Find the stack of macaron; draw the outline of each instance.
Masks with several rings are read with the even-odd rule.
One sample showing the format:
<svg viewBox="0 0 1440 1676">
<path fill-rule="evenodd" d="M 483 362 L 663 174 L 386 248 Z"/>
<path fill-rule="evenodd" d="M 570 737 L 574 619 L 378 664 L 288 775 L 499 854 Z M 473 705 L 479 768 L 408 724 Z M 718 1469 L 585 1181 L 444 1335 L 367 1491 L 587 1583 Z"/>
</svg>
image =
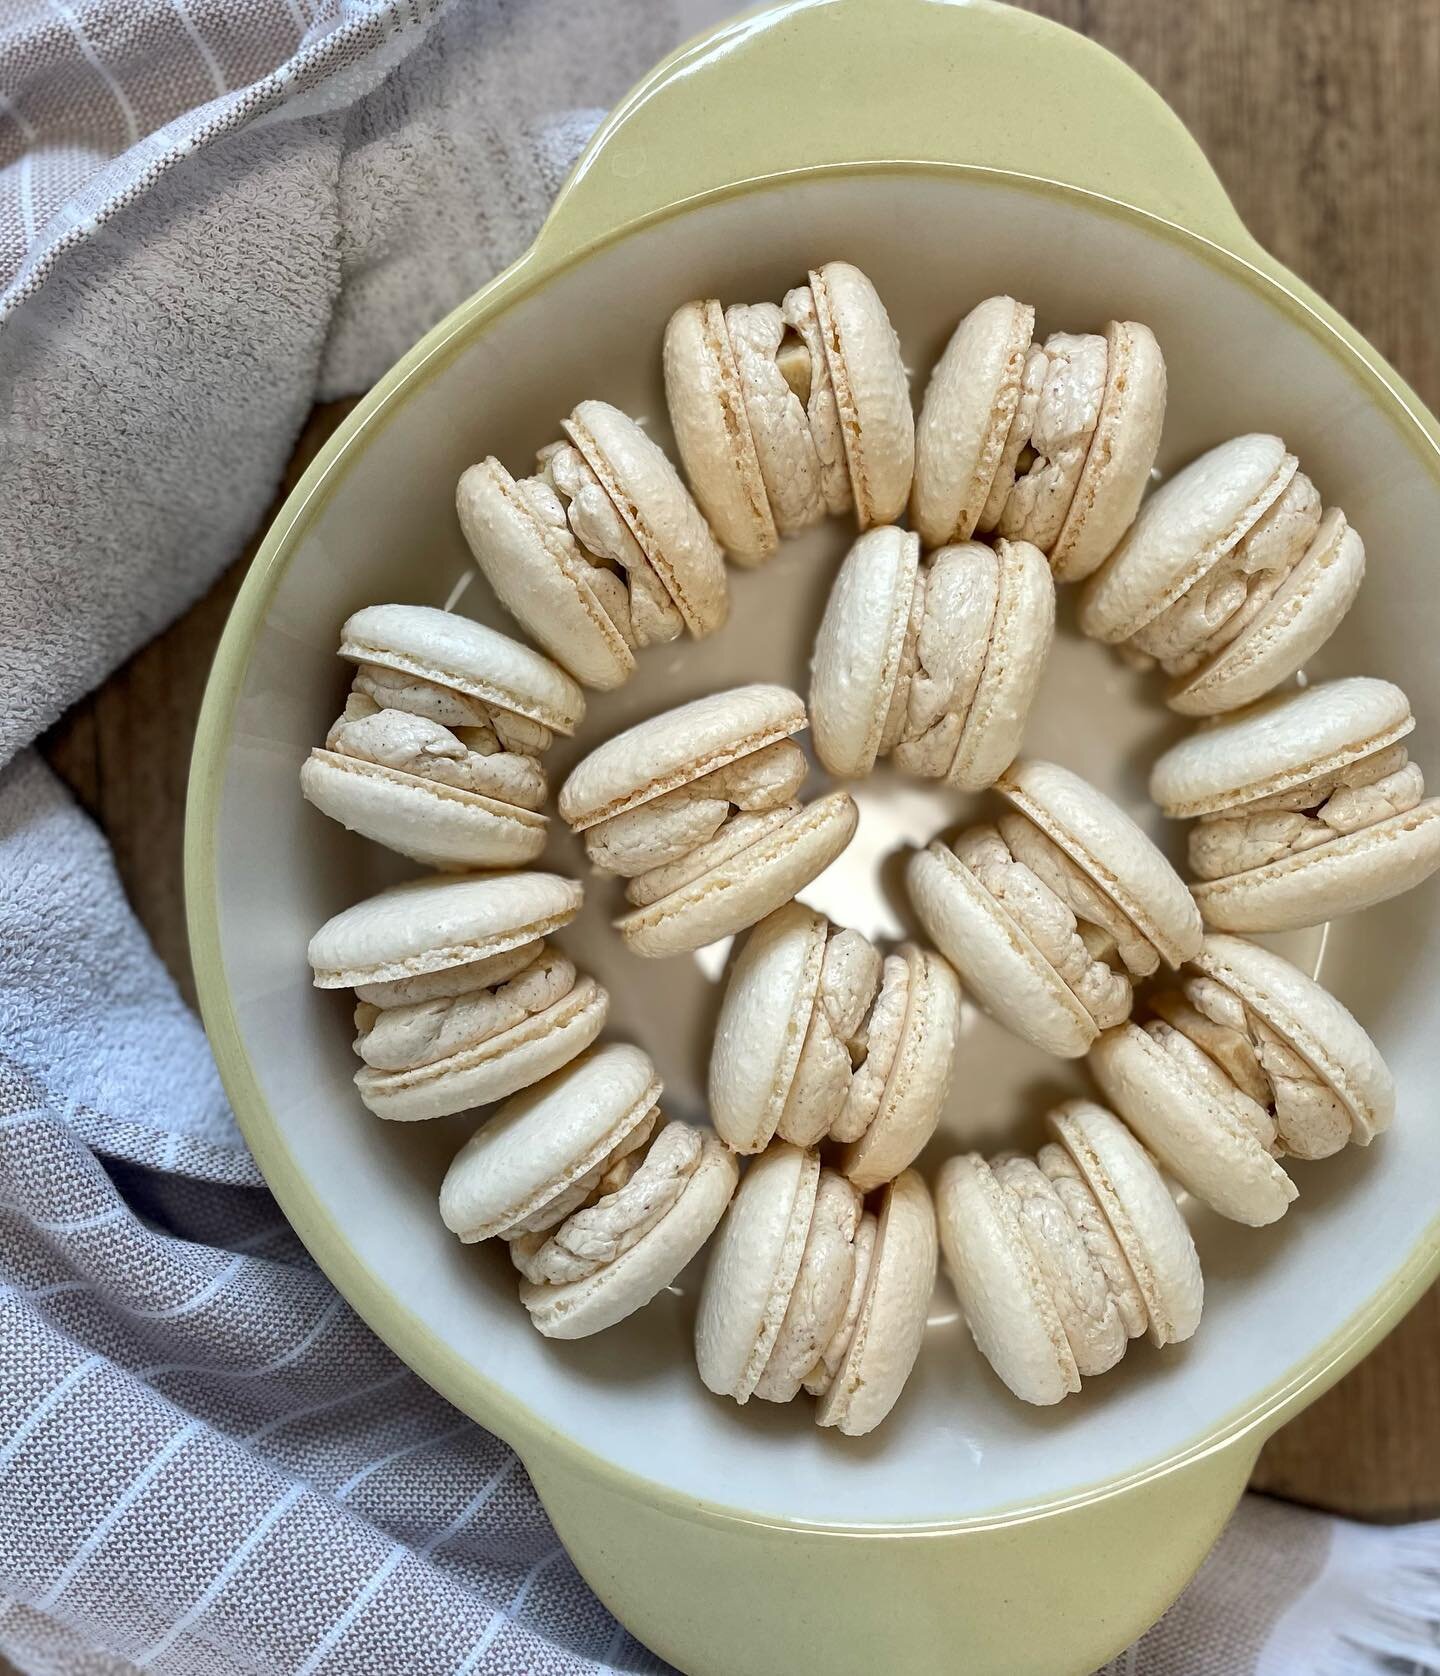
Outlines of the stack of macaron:
<svg viewBox="0 0 1440 1676">
<path fill-rule="evenodd" d="M 1293 691 L 1201 728 L 1159 757 L 1151 773 L 1150 795 L 1167 818 L 1193 820 L 1188 844 L 1196 900 L 1208 926 L 1225 932 L 1275 932 L 1318 924 L 1398 895 L 1431 875 L 1440 864 L 1440 800 L 1424 797 L 1424 776 L 1402 742 L 1416 723 L 1404 691 L 1388 681 L 1350 676 Z"/>
<path fill-rule="evenodd" d="M 920 922 L 984 1008 L 1008 1028 L 1047 1052 L 1070 1058 L 1084 1054 L 1101 1031 L 1122 1022 L 1131 1012 L 1134 983 L 1155 973 L 1162 961 L 1176 969 L 1200 947 L 1202 922 L 1191 895 L 1162 853 L 1128 815 L 1096 788 L 1060 765 L 1033 760 L 1013 763 L 997 786 L 1011 805 L 993 824 L 970 827 L 951 844 L 937 840 L 910 857 L 907 870 L 911 901 Z"/>
<path fill-rule="evenodd" d="M 702 637 L 722 625 L 728 613 L 728 591 L 722 550 L 668 458 L 635 421 L 609 403 L 583 400 L 561 426 L 565 437 L 540 450 L 534 474 L 517 480 L 492 456 L 466 470 L 457 487 L 457 514 L 477 565 L 496 596 L 523 628 L 587 687 L 603 690 L 621 686 L 635 670 L 634 650 L 688 633 Z"/>
<path fill-rule="evenodd" d="M 1393 1080 L 1372 1039 L 1344 1006 L 1313 979 L 1270 949 L 1237 937 L 1210 933 L 1186 964 L 1179 985 L 1149 997 L 1144 1023 L 1128 1021 L 1103 1033 L 1089 1052 L 1094 1078 L 1111 1104 L 1176 1180 L 1222 1216 L 1257 1227 L 1279 1219 L 1298 1193 L 1278 1159 L 1324 1159 L 1353 1142 L 1364 1145 L 1389 1125 L 1396 1107 Z"/>
<path fill-rule="evenodd" d="M 1145 1332 L 1156 1347 L 1188 1339 L 1199 1325 L 1204 1287 L 1194 1241 L 1164 1178 L 1147 1152 L 1113 1113 L 1088 1101 L 1074 1100 L 1057 1107 L 1046 1117 L 1050 1138 L 1033 1158 L 1010 1153 L 989 1161 L 974 1153 L 953 1157 L 942 1167 L 935 1185 L 940 1237 L 949 1276 L 977 1346 L 1006 1385 L 1025 1402 L 1048 1406 L 1081 1389 L 1081 1380 L 1104 1373 L 1122 1358 L 1130 1340 Z"/>
<path fill-rule="evenodd" d="M 1031 543 L 1045 552 L 1057 580 L 1069 582 L 1088 576 L 1104 561 L 1134 519 L 1159 448 L 1167 396 L 1165 362 L 1152 332 L 1137 322 L 1109 322 L 1102 333 L 1052 333 L 1042 343 L 1034 342 L 1035 310 L 1004 294 L 983 300 L 958 324 L 929 379 L 917 430 L 910 521 L 928 547 L 965 541 L 978 532 Z"/>
<path fill-rule="evenodd" d="M 438 876 L 401 884 L 339 912 L 316 932 L 307 951 L 316 987 L 349 989 L 356 995 L 354 1049 L 362 1064 L 354 1079 L 363 1103 L 380 1118 L 405 1121 L 444 1117 L 502 1099 L 564 1066 L 599 1037 L 609 1009 L 608 993 L 546 941 L 578 913 L 584 892 L 578 883 L 549 873 L 524 871 L 466 876 Z"/>
<path fill-rule="evenodd" d="M 929 1192 L 917 1172 L 906 1170 L 885 1186 L 869 1210 L 856 1184 L 823 1163 L 818 1151 L 778 1140 L 748 1167 L 727 1216 L 706 1274 L 696 1325 L 696 1359 L 705 1387 L 742 1405 L 752 1397 L 787 1403 L 803 1389 L 816 1398 L 815 1420 L 851 1436 L 870 1432 L 893 1408 L 918 1357 L 927 1321 L 937 1264 L 936 1219 Z"/>
<path fill-rule="evenodd" d="M 1244 935 L 1316 925 L 1406 891 L 1440 869 L 1440 809 L 1403 744 L 1416 723 L 1401 689 L 1376 678 L 1290 684 L 1351 608 L 1364 573 L 1364 545 L 1276 435 L 1243 434 L 1210 449 L 1148 494 L 1167 406 L 1166 364 L 1152 332 L 1133 320 L 1036 338 L 1035 309 L 1008 296 L 986 298 L 961 319 L 930 376 L 916 423 L 899 340 L 873 283 L 849 262 L 830 261 L 773 303 L 683 302 L 665 327 L 662 376 L 682 474 L 637 420 L 604 401 L 581 400 L 525 475 L 489 456 L 460 477 L 456 510 L 479 572 L 540 652 L 454 613 L 401 603 L 358 610 L 344 622 L 339 653 L 355 668 L 340 716 L 300 769 L 304 797 L 332 819 L 434 871 L 338 912 L 309 942 L 315 985 L 353 991 L 359 1099 L 388 1121 L 479 1117 L 439 1188 L 442 1221 L 462 1242 L 504 1241 L 538 1331 L 570 1340 L 616 1325 L 669 1287 L 714 1235 L 696 1318 L 695 1355 L 704 1386 L 741 1404 L 813 1396 L 817 1423 L 858 1436 L 890 1413 L 922 1348 L 940 1256 L 978 1349 L 1017 1397 L 1049 1405 L 1113 1366 L 1141 1333 L 1162 1347 L 1195 1333 L 1204 1288 L 1178 1191 L 1246 1225 L 1276 1221 L 1298 1194 L 1282 1159 L 1323 1159 L 1388 1127 L 1397 1101 L 1389 1070 L 1360 1022 L 1309 975 Z M 582 727 L 584 690 L 621 686 L 647 646 L 718 631 L 729 613 L 726 557 L 750 569 L 823 518 L 852 516 L 860 532 L 836 571 L 814 644 L 808 695 L 763 682 L 712 692 L 595 742 L 559 787 L 557 808 L 598 874 L 624 881 L 618 938 L 636 957 L 673 958 L 734 937 L 709 1060 L 709 1124 L 666 1117 L 656 1066 L 638 1045 L 602 1041 L 610 997 L 553 940 L 579 913 L 585 886 L 545 870 L 548 746 Z M 1149 792 L 1164 817 L 1188 821 L 1191 886 L 1112 798 L 1062 766 L 1019 754 L 1056 630 L 1056 584 L 1078 581 L 1081 630 L 1170 679 L 1166 703 L 1201 722 L 1154 764 Z M 891 769 L 1004 800 L 992 817 L 909 855 L 904 882 L 923 936 L 886 949 L 795 899 L 852 842 L 860 813 L 843 784 L 804 800 L 807 728 L 821 769 L 841 783 Z M 916 1167 L 939 1126 L 962 1033 L 962 987 L 994 1020 L 1048 1054 L 1084 1061 L 1106 1104 L 1074 1098 L 1051 1110 L 1037 1154 L 953 1155 L 928 1185 Z"/>
<path fill-rule="evenodd" d="M 1261 697 L 1295 674 L 1335 631 L 1356 597 L 1364 573 L 1365 547 L 1339 508 L 1323 509 L 1318 490 L 1277 435 L 1248 433 L 1211 449 L 1161 484 L 1084 592 L 1079 616 L 1083 633 L 1118 646 L 1142 667 L 1156 665 L 1173 678 L 1167 701 L 1176 711 L 1199 716 L 1229 711 Z"/>
<path fill-rule="evenodd" d="M 341 631 L 340 655 L 357 666 L 342 712 L 300 771 L 301 791 L 312 804 L 347 827 L 425 865 L 454 870 L 520 865 L 535 859 L 545 846 L 547 785 L 541 758 L 556 733 L 571 735 L 584 715 L 583 694 L 572 679 L 541 654 L 465 617 L 421 605 L 381 605 L 360 610 L 347 619 Z"/>
<path fill-rule="evenodd" d="M 608 1044 L 512 1099 L 462 1146 L 446 1173 L 439 1197 L 444 1224 L 465 1243 L 503 1238 L 521 1275 L 521 1298 L 540 1332 L 562 1340 L 587 1336 L 622 1321 L 673 1282 L 713 1232 L 734 1192 L 738 1174 L 735 1156 L 707 1129 L 666 1118 L 659 1105 L 663 1086 L 647 1054 L 629 1044 Z"/>
<path fill-rule="evenodd" d="M 601 744 L 575 767 L 560 790 L 557 807 L 566 823 L 583 837 L 587 855 L 596 870 L 623 876 L 631 909 L 615 926 L 635 954 L 657 957 L 692 951 L 743 929 L 789 900 L 844 851 L 857 829 L 858 811 L 850 794 L 834 790 L 804 805 L 796 797 L 808 773 L 808 760 L 792 738 L 809 725 L 804 701 L 783 686 L 754 684 L 708 695 L 635 725 Z"/>
<path fill-rule="evenodd" d="M 894 523 L 905 508 L 915 463 L 915 429 L 906 370 L 896 335 L 874 286 L 857 267 L 839 260 L 821 265 L 776 303 L 722 305 L 716 298 L 685 302 L 668 321 L 663 348 L 664 383 L 671 426 L 691 487 L 717 536 L 737 563 L 754 567 L 774 553 L 779 541 L 830 515 L 853 512 L 861 529 Z"/>
<path fill-rule="evenodd" d="M 815 642 L 809 699 L 817 753 L 825 767 L 841 778 L 867 775 L 882 755 L 907 774 L 940 779 L 959 790 L 979 790 L 994 783 L 1016 754 L 1053 639 L 1056 600 L 1050 569 L 1042 552 L 1026 541 L 965 542 L 943 547 L 922 561 L 918 534 L 887 525 L 860 536 L 839 568 Z"/>
<path fill-rule="evenodd" d="M 836 927 L 814 909 L 792 900 L 754 926 L 732 964 L 716 1028 L 709 1070 L 710 1116 L 720 1137 L 739 1154 L 758 1154 L 776 1137 L 804 1148 L 835 1141 L 835 1168 L 864 1192 L 895 1178 L 916 1159 L 937 1129 L 962 1018 L 958 978 L 943 957 L 912 942 L 885 956 L 857 930 Z"/>
</svg>

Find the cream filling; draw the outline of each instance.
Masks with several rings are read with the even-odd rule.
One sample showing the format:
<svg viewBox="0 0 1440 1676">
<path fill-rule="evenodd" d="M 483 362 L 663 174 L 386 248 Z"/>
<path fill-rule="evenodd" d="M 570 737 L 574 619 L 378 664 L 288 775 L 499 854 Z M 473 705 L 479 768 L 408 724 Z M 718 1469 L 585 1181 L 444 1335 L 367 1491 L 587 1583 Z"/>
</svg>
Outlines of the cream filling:
<svg viewBox="0 0 1440 1676">
<path fill-rule="evenodd" d="M 1255 1139 L 1265 1151 L 1273 1156 L 1279 1155 L 1275 1121 L 1270 1111 L 1242 1090 L 1188 1034 L 1176 1028 L 1163 1018 L 1153 1018 L 1142 1027 L 1163 1051 L 1216 1098 Z"/>
<path fill-rule="evenodd" d="M 1047 553 L 1059 536 L 1079 483 L 1098 422 L 1106 384 L 1108 346 L 1103 335 L 1054 333 L 1043 343 L 1044 375 L 1030 429 L 1014 459 L 1018 470 L 997 521 L 1000 533 L 1008 538 L 1028 540 Z M 1015 439 L 1013 424 L 1001 462 L 1008 458 Z M 1026 381 L 1034 376 L 1027 358 Z"/>
<path fill-rule="evenodd" d="M 542 724 L 446 686 L 414 675 L 371 664 L 360 664 L 356 671 L 351 690 L 369 697 L 377 708 L 398 710 L 427 718 L 450 730 L 467 729 L 493 735 L 492 749 L 536 756 L 550 747 L 554 734 Z"/>
<path fill-rule="evenodd" d="M 603 1171 L 584 1203 L 554 1229 L 522 1234 L 510 1241 L 511 1259 L 526 1279 L 536 1284 L 562 1285 L 586 1279 L 619 1259 L 657 1225 L 679 1201 L 699 1165 L 702 1153 L 701 1131 L 683 1122 L 664 1122 L 655 1128 L 647 1147 L 632 1150 Z"/>
<path fill-rule="evenodd" d="M 823 519 L 827 509 L 821 481 L 821 466 L 804 402 L 791 386 L 777 359 L 787 330 L 780 307 L 770 303 L 731 305 L 724 317 L 738 372 L 746 415 L 775 525 L 785 537 Z"/>
<path fill-rule="evenodd" d="M 863 1205 L 859 1191 L 832 1169 L 822 1168 L 807 1238 L 781 1326 L 754 1393 L 765 1401 L 786 1402 L 796 1395 L 842 1324 L 853 1288 L 856 1239 Z"/>
<path fill-rule="evenodd" d="M 537 474 L 517 482 L 517 489 L 534 515 L 549 528 L 561 533 L 574 543 L 577 556 L 591 566 L 587 581 L 599 605 L 631 649 L 676 639 L 685 628 L 681 613 L 602 484 L 578 450 L 566 440 L 547 445 L 537 456 Z"/>
<path fill-rule="evenodd" d="M 1315 1068 L 1221 981 L 1198 973 L 1186 978 L 1180 991 L 1168 991 L 1154 997 L 1151 1006 L 1166 1023 L 1187 1037 L 1246 1098 L 1267 1110 L 1272 1118 L 1279 1151 L 1308 1159 L 1330 1156 L 1349 1142 L 1352 1130 L 1350 1112 L 1336 1091 Z"/>
<path fill-rule="evenodd" d="M 806 1147 L 815 1145 L 829 1133 L 837 1114 L 844 1109 L 857 1065 L 866 1057 L 866 1024 L 881 983 L 884 962 L 877 950 L 859 931 L 829 927 L 818 987 L 806 1019 L 795 1021 L 806 1032 L 777 1132 L 782 1138 Z"/>
<path fill-rule="evenodd" d="M 500 985 L 529 966 L 543 948 L 543 941 L 537 938 L 518 946 L 453 967 L 377 983 L 356 985 L 354 991 L 357 1000 L 373 1004 L 378 1010 L 399 1007 L 444 997 L 457 996 Z"/>
<path fill-rule="evenodd" d="M 830 1125 L 830 1138 L 843 1144 L 860 1140 L 876 1117 L 900 1048 L 910 999 L 910 964 L 901 954 L 891 954 L 884 958 L 879 993 L 860 1034 L 855 1039 L 863 1052 L 854 1067 L 843 1105 Z"/>
<path fill-rule="evenodd" d="M 976 526 L 978 533 L 990 533 L 996 529 L 1016 480 L 1017 467 L 1022 453 L 1028 446 L 1035 423 L 1049 362 L 1043 346 L 1032 344 L 1026 353 L 1016 408 L 987 497 Z"/>
<path fill-rule="evenodd" d="M 851 509 L 853 497 L 839 408 L 812 291 L 806 286 L 793 289 L 782 299 L 781 315 L 788 332 L 777 354 L 777 365 L 799 400 L 803 402 L 818 465 L 821 491 L 828 514 L 843 515 Z"/>
<path fill-rule="evenodd" d="M 597 1192 L 602 1196 L 624 1187 L 634 1167 L 627 1161 L 647 1145 L 663 1117 L 657 1105 L 611 1149 L 601 1161 L 526 1217 L 498 1231 L 500 1237 L 512 1242 L 525 1235 L 542 1234 L 559 1226 L 574 1212 L 587 1204 Z"/>
<path fill-rule="evenodd" d="M 1106 1271 L 1094 1257 L 1082 1231 L 1070 1214 L 1069 1204 L 1033 1159 L 1015 1156 L 995 1160 L 991 1166 L 996 1179 L 1007 1193 L 1027 1244 L 1058 1312 L 1080 1375 L 1091 1376 L 1105 1372 L 1123 1357 L 1129 1334 Z"/>
<path fill-rule="evenodd" d="M 1156 949 L 1115 901 L 1047 835 L 1018 811 L 1008 810 L 1000 815 L 998 823 L 1001 835 L 1014 856 L 1046 884 L 1076 914 L 1081 935 L 1092 955 L 1115 964 L 1115 958 L 1133 977 L 1153 976 L 1161 961 Z"/>
<path fill-rule="evenodd" d="M 781 740 L 722 766 L 674 790 L 597 824 L 583 834 L 588 857 L 596 868 L 632 880 L 626 895 L 637 904 L 653 901 L 685 881 L 686 868 L 715 864 L 719 853 L 707 848 L 730 827 L 732 843 L 756 824 L 755 818 L 786 811 L 786 819 L 799 808 L 793 799 L 807 773 L 805 753 L 790 740 Z"/>
<path fill-rule="evenodd" d="M 1320 497 L 1311 480 L 1298 470 L 1283 492 L 1231 551 L 1168 607 L 1133 636 L 1128 645 L 1156 661 L 1171 675 L 1185 675 L 1205 663 L 1238 637 L 1271 600 L 1305 556 L 1319 528 L 1322 514 Z"/>
<path fill-rule="evenodd" d="M 978 690 L 994 628 L 999 596 L 999 560 L 989 548 L 971 546 L 943 550 L 918 570 L 901 665 L 879 748 L 907 772 L 930 777 L 944 777 L 952 766 Z"/>
<path fill-rule="evenodd" d="M 474 1048 L 554 1006 L 575 988 L 577 969 L 566 957 L 542 942 L 528 946 L 529 962 L 513 975 L 485 986 L 384 1008 L 362 1000 L 355 1009 L 355 1051 L 366 1064 L 381 1072 L 402 1072 L 426 1066 Z"/>
<path fill-rule="evenodd" d="M 1254 802 L 1240 811 L 1202 817 L 1189 830 L 1188 849 L 1191 868 L 1203 880 L 1228 877 L 1307 851 L 1414 809 L 1424 798 L 1424 775 L 1401 744 L 1395 744 L 1334 772 L 1280 794 Z"/>
<path fill-rule="evenodd" d="M 626 899 L 633 907 L 644 908 L 689 885 L 782 828 L 802 812 L 802 804 L 792 800 L 772 809 L 734 813 L 715 835 L 679 861 L 651 870 L 626 886 Z"/>
<path fill-rule="evenodd" d="M 1050 1141 L 1041 1148 L 1035 1159 L 1040 1169 L 1049 1180 L 1092 1260 L 1100 1268 L 1129 1338 L 1139 1337 L 1149 1326 L 1148 1309 L 1135 1275 L 1104 1209 L 1065 1147 Z"/>
<path fill-rule="evenodd" d="M 853 1245 L 853 1271 L 849 1293 L 838 1326 L 803 1382 L 805 1391 L 817 1397 L 825 1395 L 845 1361 L 865 1302 L 878 1232 L 878 1221 L 874 1215 L 865 1214 L 861 1219 Z"/>
<path fill-rule="evenodd" d="M 977 826 L 962 834 L 953 847 L 956 856 L 1027 934 L 1101 1030 L 1122 1022 L 1129 1016 L 1132 998 L 1131 978 L 1155 971 L 1159 956 L 1117 907 L 1034 825 L 1015 812 L 1006 812 L 999 826 Z"/>
<path fill-rule="evenodd" d="M 543 727 L 427 681 L 370 666 L 360 666 L 343 712 L 326 735 L 327 750 L 537 812 L 543 807 L 547 793 L 546 776 L 537 758 L 552 736 Z"/>
<path fill-rule="evenodd" d="M 826 1139 L 841 1143 L 860 1141 L 875 1120 L 900 1051 L 911 998 L 911 964 L 904 952 L 883 957 L 858 931 L 831 927 L 828 933 L 817 992 L 804 1025 L 805 1037 L 776 1133 L 798 1145 L 813 1146 Z"/>
</svg>

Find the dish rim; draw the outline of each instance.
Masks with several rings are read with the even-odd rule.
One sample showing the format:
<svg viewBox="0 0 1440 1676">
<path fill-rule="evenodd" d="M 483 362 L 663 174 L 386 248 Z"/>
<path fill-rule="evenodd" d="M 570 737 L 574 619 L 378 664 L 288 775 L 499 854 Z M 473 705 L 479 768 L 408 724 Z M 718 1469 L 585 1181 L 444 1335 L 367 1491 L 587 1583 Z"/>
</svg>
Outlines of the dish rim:
<svg viewBox="0 0 1440 1676">
<path fill-rule="evenodd" d="M 1440 1274 L 1440 1213 L 1351 1317 L 1283 1375 L 1185 1445 L 1112 1477 L 1051 1497 L 943 1520 L 851 1522 L 792 1518 L 715 1504 L 619 1466 L 557 1428 L 444 1342 L 357 1253 L 288 1150 L 282 1126 L 255 1082 L 237 1023 L 220 944 L 216 834 L 237 703 L 260 630 L 299 543 L 359 456 L 371 428 L 394 420 L 440 366 L 497 316 L 565 272 L 657 224 L 726 200 L 828 177 L 931 175 L 1029 191 L 1138 225 L 1245 284 L 1310 334 L 1388 416 L 1428 474 L 1440 487 L 1440 428 L 1356 332 L 1309 302 L 1289 276 L 1164 216 L 1101 193 L 1041 175 L 974 164 L 902 157 L 774 170 L 682 197 L 567 248 L 544 227 L 520 258 L 439 321 L 365 394 L 319 450 L 268 529 L 233 603 L 210 671 L 198 720 L 187 791 L 184 866 L 187 930 L 201 1015 L 241 1132 L 280 1208 L 324 1274 L 396 1356 L 455 1406 L 520 1452 L 546 1450 L 568 1471 L 627 1497 L 701 1523 L 840 1535 L 926 1536 L 976 1534 L 1054 1517 L 1125 1494 L 1255 1437 L 1258 1443 L 1330 1387 L 1386 1334 Z"/>
</svg>

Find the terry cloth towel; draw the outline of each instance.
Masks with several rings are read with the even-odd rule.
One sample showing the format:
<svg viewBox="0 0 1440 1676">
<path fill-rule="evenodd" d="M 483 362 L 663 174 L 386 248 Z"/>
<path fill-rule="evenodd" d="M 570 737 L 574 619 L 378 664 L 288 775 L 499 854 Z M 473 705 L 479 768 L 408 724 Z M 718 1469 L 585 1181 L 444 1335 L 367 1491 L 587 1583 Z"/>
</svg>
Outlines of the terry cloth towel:
<svg viewBox="0 0 1440 1676">
<path fill-rule="evenodd" d="M 436 0 L 10 0 L 0 32 L 0 405 L 5 465 L 0 541 L 0 638 L 8 680 L 0 734 L 0 1650 L 24 1672 L 409 1676 L 662 1669 L 599 1605 L 566 1559 L 514 1454 L 409 1375 L 348 1310 L 287 1231 L 235 1129 L 201 1031 L 157 962 L 124 901 L 104 842 L 30 748 L 37 732 L 205 589 L 254 528 L 313 400 L 361 390 L 446 309 L 520 252 L 600 107 L 725 0 L 495 0 L 445 7 Z M 1256 1676 L 1440 1668 L 1440 1529 L 1372 1531 L 1250 1498 L 1185 1597 L 1114 1669 L 1138 1676 Z"/>
</svg>

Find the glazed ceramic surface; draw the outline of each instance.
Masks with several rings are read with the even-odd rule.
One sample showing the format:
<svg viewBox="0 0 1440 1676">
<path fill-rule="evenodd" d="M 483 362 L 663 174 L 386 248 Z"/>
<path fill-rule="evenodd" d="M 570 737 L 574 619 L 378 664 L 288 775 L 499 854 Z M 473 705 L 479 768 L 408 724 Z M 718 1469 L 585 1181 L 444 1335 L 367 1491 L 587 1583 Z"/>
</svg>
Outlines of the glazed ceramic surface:
<svg viewBox="0 0 1440 1676">
<path fill-rule="evenodd" d="M 1146 321 L 1163 345 L 1171 383 L 1162 472 L 1240 429 L 1277 430 L 1365 538 L 1371 570 L 1352 615 L 1307 674 L 1379 673 L 1404 685 L 1420 718 L 1411 753 L 1440 785 L 1440 596 L 1432 585 L 1440 490 L 1433 443 L 1344 342 L 1222 250 L 1073 190 L 980 172 L 905 162 L 795 173 L 685 204 L 513 280 L 448 324 L 348 426 L 307 478 L 262 556 L 228 636 L 199 743 L 189 878 L 205 1009 L 245 1129 L 296 1223 L 381 1332 L 453 1399 L 522 1448 L 618 1469 L 638 1498 L 758 1519 L 854 1528 L 942 1526 L 1050 1506 L 1193 1452 L 1327 1376 L 1425 1277 L 1440 1161 L 1434 1090 L 1440 1079 L 1440 892 L 1434 886 L 1318 932 L 1277 940 L 1358 1014 L 1391 1062 L 1402 1094 L 1396 1126 L 1371 1148 L 1293 1170 L 1301 1198 L 1282 1223 L 1260 1232 L 1193 1214 L 1206 1283 L 1205 1318 L 1194 1341 L 1159 1355 L 1143 1346 L 1055 1412 L 1031 1410 L 1008 1395 L 971 1347 L 942 1279 L 916 1375 L 888 1423 L 859 1442 L 819 1431 L 805 1403 L 737 1406 L 706 1395 L 693 1366 L 691 1335 L 700 1264 L 640 1315 L 584 1344 L 549 1344 L 530 1328 L 504 1251 L 461 1247 L 440 1224 L 435 1199 L 443 1170 L 474 1120 L 388 1126 L 367 1114 L 353 1090 L 349 997 L 312 990 L 304 950 L 313 927 L 346 904 L 413 870 L 301 802 L 297 769 L 341 706 L 349 672 L 334 653 L 346 613 L 379 600 L 445 604 L 514 633 L 472 568 L 452 510 L 456 477 L 488 451 L 519 474 L 579 398 L 598 395 L 635 415 L 668 446 L 658 351 L 668 313 L 687 298 L 777 299 L 819 261 L 843 256 L 869 273 L 900 332 L 915 399 L 955 320 L 980 297 L 1005 289 L 1036 304 L 1039 330 L 1098 330 L 1112 316 Z M 623 725 L 715 688 L 761 679 L 807 688 L 810 642 L 851 527 L 831 520 L 755 572 L 733 571 L 731 622 L 711 640 L 650 648 L 621 692 L 591 697 L 583 728 L 546 758 L 554 784 L 585 751 Z M 1073 593 L 1061 592 L 1060 630 L 1026 738 L 1026 751 L 1067 764 L 1119 799 L 1179 859 L 1183 837 L 1144 802 L 1149 763 L 1185 726 L 1162 708 L 1160 683 L 1134 675 L 1073 629 Z M 706 1061 L 727 947 L 659 963 L 629 956 L 609 928 L 620 890 L 602 879 L 562 943 L 613 995 L 609 1036 L 640 1042 L 658 1062 L 673 1115 L 703 1118 Z M 881 770 L 854 788 L 862 813 L 857 841 L 802 898 L 873 937 L 897 937 L 907 921 L 898 879 L 906 847 L 972 820 L 992 805 Z M 925 1167 L 961 1147 L 1031 1146 L 1048 1103 L 1086 1090 L 1083 1071 L 1021 1045 L 968 1006 L 952 1093 Z M 579 844 L 555 830 L 542 865 L 587 877 Z M 594 164 L 578 224 L 595 214 Z"/>
</svg>

